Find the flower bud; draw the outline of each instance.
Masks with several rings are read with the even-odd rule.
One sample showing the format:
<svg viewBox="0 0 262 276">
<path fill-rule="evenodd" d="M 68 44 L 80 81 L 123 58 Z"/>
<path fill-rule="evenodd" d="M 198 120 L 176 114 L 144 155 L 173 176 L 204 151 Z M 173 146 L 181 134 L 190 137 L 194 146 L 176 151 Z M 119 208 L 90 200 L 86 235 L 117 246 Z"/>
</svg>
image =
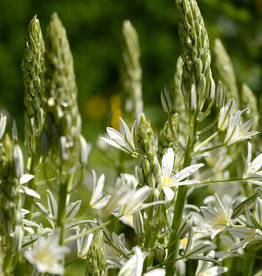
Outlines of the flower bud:
<svg viewBox="0 0 262 276">
<path fill-rule="evenodd" d="M 136 212 L 133 216 L 133 220 L 134 230 L 137 235 L 142 235 L 144 232 L 144 226 L 143 219 L 142 215 L 140 211 Z"/>
<path fill-rule="evenodd" d="M 224 90 L 223 84 L 220 80 L 218 83 L 216 94 L 216 107 L 220 108 L 220 106 L 221 108 L 224 104 L 225 95 Z"/>
<path fill-rule="evenodd" d="M 19 178 L 24 174 L 24 164 L 23 155 L 21 149 L 19 145 L 15 145 L 13 151 L 13 158 L 15 170 L 16 177 Z"/>
<path fill-rule="evenodd" d="M 159 244 L 155 246 L 154 251 L 155 259 L 156 259 L 158 263 L 162 263 L 164 260 L 166 256 L 166 254 L 165 250 L 162 245 Z"/>
<path fill-rule="evenodd" d="M 69 156 L 68 150 L 67 147 L 67 141 L 65 136 L 61 136 L 59 141 L 60 143 L 60 155 L 61 159 L 65 161 L 66 160 L 68 160 Z"/>
<path fill-rule="evenodd" d="M 177 235 L 178 238 L 182 240 L 187 234 L 191 228 L 193 223 L 193 220 L 191 215 L 190 215 L 183 220 Z"/>
<path fill-rule="evenodd" d="M 89 154 L 91 149 L 91 145 L 90 144 L 86 142 L 85 138 L 81 135 L 79 136 L 80 146 L 80 161 L 82 165 L 83 163 L 83 165 L 87 164 Z"/>
<path fill-rule="evenodd" d="M 14 141 L 18 141 L 18 134 L 17 127 L 15 119 L 13 119 L 12 126 L 12 140 Z"/>
<path fill-rule="evenodd" d="M 193 112 L 197 107 L 197 99 L 196 88 L 194 84 L 191 84 L 190 93 L 190 108 Z"/>
<path fill-rule="evenodd" d="M 172 106 L 171 97 L 169 92 L 166 88 L 165 86 L 163 91 L 161 91 L 161 101 L 163 108 L 164 112 L 169 113 L 172 111 Z"/>
</svg>

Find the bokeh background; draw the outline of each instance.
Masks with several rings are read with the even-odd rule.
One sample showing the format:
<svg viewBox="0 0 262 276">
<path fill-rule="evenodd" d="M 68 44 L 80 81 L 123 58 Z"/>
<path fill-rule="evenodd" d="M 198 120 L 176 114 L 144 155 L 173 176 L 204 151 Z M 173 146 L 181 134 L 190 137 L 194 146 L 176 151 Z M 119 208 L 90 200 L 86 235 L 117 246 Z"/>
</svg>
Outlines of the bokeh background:
<svg viewBox="0 0 262 276">
<path fill-rule="evenodd" d="M 133 23 L 139 35 L 141 51 L 141 64 L 143 71 L 143 96 L 145 113 L 156 126 L 161 125 L 164 117 L 160 104 L 160 92 L 164 85 L 168 87 L 172 84 L 172 80 L 179 51 L 179 41 L 177 31 L 177 17 L 173 0 L 120 0 L 44 0 L 0 0 L 0 109 L 6 109 L 16 119 L 21 135 L 23 134 L 23 115 L 24 111 L 23 100 L 23 87 L 21 67 L 26 30 L 29 22 L 36 13 L 38 17 L 44 34 L 51 14 L 57 12 L 66 28 L 74 59 L 75 69 L 79 91 L 79 105 L 83 120 L 83 131 L 86 138 L 95 144 L 98 134 L 105 132 L 105 127 L 111 124 L 112 114 L 115 110 L 119 100 L 119 94 L 121 90 L 119 68 L 121 57 L 121 32 L 123 20 L 128 19 Z M 262 0 L 198 0 L 210 38 L 211 49 L 216 36 L 221 39 L 232 59 L 239 83 L 247 83 L 258 96 L 262 89 Z M 112 111 L 112 102 L 114 107 Z"/>
</svg>

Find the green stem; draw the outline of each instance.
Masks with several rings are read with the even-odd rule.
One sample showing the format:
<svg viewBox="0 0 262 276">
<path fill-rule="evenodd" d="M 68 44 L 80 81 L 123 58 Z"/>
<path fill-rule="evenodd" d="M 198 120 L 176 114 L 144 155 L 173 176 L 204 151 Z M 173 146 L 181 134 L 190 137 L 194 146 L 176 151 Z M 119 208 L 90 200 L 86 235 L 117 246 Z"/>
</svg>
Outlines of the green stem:
<svg viewBox="0 0 262 276">
<path fill-rule="evenodd" d="M 196 151 L 205 145 L 216 136 L 218 135 L 219 131 L 218 131 L 214 133 L 208 138 L 198 145 L 196 146 L 194 150 Z"/>
<path fill-rule="evenodd" d="M 205 149 L 204 150 L 195 152 L 194 155 L 199 154 L 201 154 L 214 150 L 227 145 L 224 144 L 221 144 L 219 145 Z"/>
<path fill-rule="evenodd" d="M 168 248 L 168 252 L 166 270 L 166 276 L 174 276 L 176 268 L 176 260 L 178 255 L 179 245 L 180 241 L 177 238 L 177 234 L 182 221 L 184 209 L 186 202 L 186 198 L 188 189 L 187 186 L 179 186 L 175 204 L 173 220 L 172 225 L 172 231 L 170 235 L 169 243 Z M 190 135 L 188 139 L 187 149 L 185 153 L 184 163 L 183 166 L 184 168 L 190 165 L 192 160 L 192 153 L 194 149 L 194 145 L 196 141 L 196 136 L 198 128 L 198 123 L 196 119 L 195 114 L 192 113 L 190 123 Z"/>
<path fill-rule="evenodd" d="M 58 207 L 57 226 L 58 227 L 60 228 L 60 242 L 59 240 L 60 245 L 63 245 L 64 243 L 64 234 L 66 210 L 67 193 L 67 189 L 68 185 L 66 181 L 65 183 L 60 183 L 59 192 Z"/>
<path fill-rule="evenodd" d="M 257 251 L 252 247 L 247 250 L 246 258 L 245 256 L 242 272 L 242 275 L 245 276 L 252 276 L 253 274 L 253 268 L 255 259 L 254 256 L 256 254 L 253 255 L 248 252 L 256 253 L 255 252 Z"/>
<path fill-rule="evenodd" d="M 31 157 L 31 161 L 27 163 L 29 163 L 29 172 L 35 176 L 28 184 L 28 188 L 35 190 L 36 188 L 36 173 L 37 169 L 35 165 L 35 158 Z M 28 216 L 27 214 L 27 219 L 31 220 L 32 218 L 33 205 L 35 198 L 31 196 L 26 196 L 26 200 L 25 200 L 23 208 L 29 211 Z"/>
</svg>

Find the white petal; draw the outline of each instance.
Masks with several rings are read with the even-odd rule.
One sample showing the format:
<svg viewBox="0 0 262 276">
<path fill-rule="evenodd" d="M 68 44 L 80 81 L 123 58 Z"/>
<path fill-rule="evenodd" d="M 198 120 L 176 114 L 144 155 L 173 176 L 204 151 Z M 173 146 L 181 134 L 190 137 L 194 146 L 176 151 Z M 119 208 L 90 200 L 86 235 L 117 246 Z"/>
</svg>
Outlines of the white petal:
<svg viewBox="0 0 262 276">
<path fill-rule="evenodd" d="M 114 129 L 110 127 L 107 127 L 106 130 L 110 138 L 110 139 L 115 140 L 123 140 L 123 136 L 117 131 Z"/>
<path fill-rule="evenodd" d="M 168 201 L 171 201 L 173 199 L 174 195 L 174 193 L 172 189 L 166 186 L 164 186 L 163 189 L 165 195 Z"/>
<path fill-rule="evenodd" d="M 252 167 L 256 169 L 256 171 L 260 169 L 262 165 L 262 154 L 259 155 L 254 159 L 252 163 Z"/>
<path fill-rule="evenodd" d="M 142 275 L 145 276 L 165 276 L 165 270 L 161 268 L 156 268 L 158 269 L 154 269 L 149 272 L 148 272 Z"/>
<path fill-rule="evenodd" d="M 179 172 L 177 174 L 176 173 L 174 177 L 176 180 L 176 182 L 180 182 L 178 181 L 182 180 L 192 174 L 201 167 L 202 167 L 205 165 L 202 163 L 194 165 L 192 165 L 187 167 L 183 169 Z"/>
<path fill-rule="evenodd" d="M 174 161 L 174 152 L 172 148 L 168 148 L 162 159 L 162 170 L 165 176 L 169 177 L 171 175 L 173 167 Z"/>
<path fill-rule="evenodd" d="M 93 190 L 92 197 L 90 203 L 90 205 L 93 205 L 97 200 L 103 196 L 102 193 L 104 185 L 105 177 L 103 173 L 99 178 L 96 184 L 94 181 Z M 95 182 L 95 179 L 94 180 Z"/>
<path fill-rule="evenodd" d="M 131 133 L 127 125 L 121 117 L 119 117 L 119 121 L 120 131 L 122 135 L 125 133 L 130 137 L 131 135 Z"/>
<path fill-rule="evenodd" d="M 216 267 L 212 267 L 205 271 L 204 273 L 207 275 L 214 276 L 222 274 L 226 272 L 227 272 L 228 268 L 226 267 L 218 266 L 214 266 Z"/>
<path fill-rule="evenodd" d="M 23 186 L 20 191 L 21 191 L 28 195 L 36 198 L 39 199 L 41 198 L 39 194 L 35 191 L 25 186 Z"/>
<path fill-rule="evenodd" d="M 107 138 L 101 137 L 101 139 L 112 146 L 113 146 L 125 152 L 130 153 L 132 153 L 126 149 L 126 147 L 121 144 L 119 144 L 114 141 Z"/>
<path fill-rule="evenodd" d="M 27 174 L 23 174 L 20 178 L 20 184 L 24 184 L 28 182 L 35 177 L 33 176 L 35 175 Z"/>
</svg>

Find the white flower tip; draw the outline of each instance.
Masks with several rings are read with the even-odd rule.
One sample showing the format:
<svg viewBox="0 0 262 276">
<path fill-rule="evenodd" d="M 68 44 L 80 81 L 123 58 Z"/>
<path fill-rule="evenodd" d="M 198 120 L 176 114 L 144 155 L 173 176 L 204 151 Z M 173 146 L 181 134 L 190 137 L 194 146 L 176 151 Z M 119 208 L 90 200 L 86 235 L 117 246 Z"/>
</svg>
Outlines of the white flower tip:
<svg viewBox="0 0 262 276">
<path fill-rule="evenodd" d="M 29 174 L 23 174 L 20 178 L 20 184 L 24 184 L 28 182 L 36 176 Z"/>
</svg>

